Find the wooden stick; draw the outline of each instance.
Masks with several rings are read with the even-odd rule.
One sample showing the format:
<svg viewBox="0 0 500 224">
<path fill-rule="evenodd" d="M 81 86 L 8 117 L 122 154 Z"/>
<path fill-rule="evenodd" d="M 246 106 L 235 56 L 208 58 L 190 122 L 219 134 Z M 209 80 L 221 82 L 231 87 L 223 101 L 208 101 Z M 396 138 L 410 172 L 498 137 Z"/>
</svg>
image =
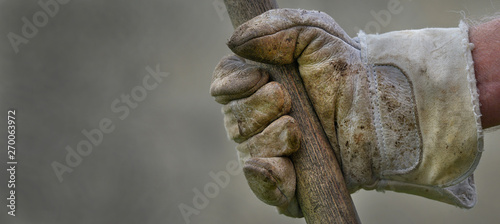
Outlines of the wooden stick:
<svg viewBox="0 0 500 224">
<path fill-rule="evenodd" d="M 297 197 L 305 218 L 308 224 L 361 223 L 349 193 L 344 182 L 343 176 L 332 148 L 308 97 L 299 74 L 296 64 L 279 66 L 259 64 L 270 71 L 271 79 L 281 83 L 288 91 L 292 99 L 292 110 L 289 114 L 296 119 L 302 131 L 301 149 L 296 153 L 292 155 L 292 160 L 296 170 L 297 180 Z M 235 28 L 254 17 L 272 9 L 279 8 L 275 0 L 224 0 L 228 13 Z"/>
</svg>

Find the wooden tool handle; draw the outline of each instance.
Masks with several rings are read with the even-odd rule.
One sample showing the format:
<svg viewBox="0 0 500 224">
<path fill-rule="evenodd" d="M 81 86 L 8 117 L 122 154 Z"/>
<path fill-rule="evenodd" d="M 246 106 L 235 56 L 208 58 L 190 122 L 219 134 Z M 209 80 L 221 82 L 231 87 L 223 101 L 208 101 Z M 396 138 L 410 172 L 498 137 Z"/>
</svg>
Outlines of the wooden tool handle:
<svg viewBox="0 0 500 224">
<path fill-rule="evenodd" d="M 291 96 L 292 100 L 292 110 L 289 114 L 296 119 L 302 131 L 301 149 L 292 155 L 292 160 L 295 167 L 297 178 L 297 197 L 304 216 L 308 224 L 360 223 L 357 213 L 349 193 L 344 182 L 343 176 L 332 148 L 308 97 L 296 64 L 279 66 L 260 64 L 260 66 L 267 68 L 271 75 L 271 79 L 282 84 Z M 224 0 L 226 7 L 234 28 L 251 19 L 267 11 L 278 7 L 276 0 Z"/>
</svg>

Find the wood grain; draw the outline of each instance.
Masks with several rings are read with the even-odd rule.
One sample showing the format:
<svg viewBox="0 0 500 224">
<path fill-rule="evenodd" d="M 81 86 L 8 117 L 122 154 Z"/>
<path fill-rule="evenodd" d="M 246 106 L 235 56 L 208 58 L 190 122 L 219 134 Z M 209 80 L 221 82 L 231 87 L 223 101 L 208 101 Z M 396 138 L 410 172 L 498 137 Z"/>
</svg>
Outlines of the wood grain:
<svg viewBox="0 0 500 224">
<path fill-rule="evenodd" d="M 305 218 L 308 224 L 333 223 L 360 223 L 356 210 L 346 186 L 339 166 L 332 148 L 308 97 L 299 74 L 296 64 L 278 66 L 258 64 L 271 72 L 271 79 L 281 83 L 288 91 L 292 99 L 292 110 L 289 114 L 296 119 L 302 131 L 303 137 L 301 143 L 301 150 L 291 156 L 296 170 L 297 180 L 297 196 Z M 228 13 L 235 28 L 254 17 L 272 9 L 279 8 L 275 0 L 224 0 Z"/>
</svg>

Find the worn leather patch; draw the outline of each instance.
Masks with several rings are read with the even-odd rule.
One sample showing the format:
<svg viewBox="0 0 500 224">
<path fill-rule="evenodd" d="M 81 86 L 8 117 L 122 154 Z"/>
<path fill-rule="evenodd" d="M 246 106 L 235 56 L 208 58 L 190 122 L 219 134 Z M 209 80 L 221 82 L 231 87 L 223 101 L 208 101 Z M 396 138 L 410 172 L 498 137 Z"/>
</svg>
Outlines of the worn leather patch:
<svg viewBox="0 0 500 224">
<path fill-rule="evenodd" d="M 385 66 L 375 66 L 373 69 L 373 78 L 376 92 L 374 97 L 376 106 L 375 109 L 379 109 L 375 120 L 376 126 L 380 135 L 379 144 L 383 147 L 380 147 L 383 170 L 381 175 L 405 174 L 415 169 L 418 165 L 421 159 L 422 151 L 422 141 L 419 129 L 418 119 L 412 84 L 405 74 L 397 67 L 387 65 Z"/>
</svg>

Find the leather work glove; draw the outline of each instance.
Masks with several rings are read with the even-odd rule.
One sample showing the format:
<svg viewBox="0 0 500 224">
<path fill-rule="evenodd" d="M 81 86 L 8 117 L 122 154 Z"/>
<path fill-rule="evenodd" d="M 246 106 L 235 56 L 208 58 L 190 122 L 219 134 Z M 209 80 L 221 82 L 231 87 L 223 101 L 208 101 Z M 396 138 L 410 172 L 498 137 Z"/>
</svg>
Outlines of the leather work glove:
<svg viewBox="0 0 500 224">
<path fill-rule="evenodd" d="M 360 32 L 357 38 L 352 39 L 326 14 L 316 11 L 280 9 L 269 11 L 243 24 L 235 31 L 228 44 L 232 51 L 241 57 L 260 62 L 279 65 L 297 63 L 305 88 L 324 129 L 334 149 L 348 189 L 352 193 L 360 189 L 383 191 L 388 190 L 418 195 L 464 208 L 472 208 L 476 202 L 476 192 L 472 174 L 478 163 L 482 150 L 482 131 L 477 90 L 471 53 L 473 47 L 468 38 L 468 27 L 462 22 L 459 28 L 438 28 L 392 32 L 379 35 L 368 35 Z M 225 125 L 229 138 L 239 143 L 237 148 L 248 183 L 259 199 L 271 205 L 277 206 L 280 213 L 299 218 L 302 214 L 295 198 L 295 173 L 293 165 L 287 156 L 300 149 L 301 132 L 295 120 L 286 114 L 290 111 L 290 97 L 280 84 L 270 81 L 266 70 L 250 64 L 238 56 L 230 56 L 223 59 L 215 70 L 211 91 L 217 102 L 224 104 L 222 109 Z"/>
</svg>

